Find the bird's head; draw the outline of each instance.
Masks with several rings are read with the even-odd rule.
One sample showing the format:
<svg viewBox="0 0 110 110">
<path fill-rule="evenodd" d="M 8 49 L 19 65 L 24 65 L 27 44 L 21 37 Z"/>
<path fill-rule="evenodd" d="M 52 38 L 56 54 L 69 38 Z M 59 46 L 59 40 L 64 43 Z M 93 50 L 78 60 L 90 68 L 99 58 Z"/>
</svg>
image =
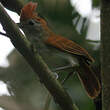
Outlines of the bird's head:
<svg viewBox="0 0 110 110">
<path fill-rule="evenodd" d="M 23 28 L 27 28 L 31 30 L 31 32 L 35 31 L 33 30 L 36 29 L 36 32 L 41 30 L 43 26 L 44 27 L 47 26 L 47 22 L 44 20 L 46 19 L 44 19 L 40 16 L 39 15 L 36 11 L 36 9 L 38 5 L 37 3 L 30 2 L 28 3 L 21 9 L 20 22 L 20 26 L 23 30 Z"/>
</svg>

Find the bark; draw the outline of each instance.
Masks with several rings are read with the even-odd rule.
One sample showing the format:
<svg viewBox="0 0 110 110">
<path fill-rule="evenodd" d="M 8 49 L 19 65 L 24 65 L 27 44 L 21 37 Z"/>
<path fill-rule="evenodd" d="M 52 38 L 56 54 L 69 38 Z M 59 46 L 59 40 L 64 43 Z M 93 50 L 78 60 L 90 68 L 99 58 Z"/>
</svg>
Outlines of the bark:
<svg viewBox="0 0 110 110">
<path fill-rule="evenodd" d="M 110 2 L 107 0 L 102 0 L 102 4 L 101 17 L 101 61 L 102 67 L 101 65 L 102 70 L 101 68 L 102 80 L 102 96 L 103 102 L 102 100 L 103 106 L 103 110 L 110 110 Z"/>
</svg>

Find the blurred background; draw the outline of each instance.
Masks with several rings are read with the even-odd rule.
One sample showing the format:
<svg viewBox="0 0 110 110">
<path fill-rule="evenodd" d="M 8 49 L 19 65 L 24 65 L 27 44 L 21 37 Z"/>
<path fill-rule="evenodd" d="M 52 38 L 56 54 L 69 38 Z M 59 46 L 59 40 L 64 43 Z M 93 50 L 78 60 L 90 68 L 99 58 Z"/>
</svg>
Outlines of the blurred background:
<svg viewBox="0 0 110 110">
<path fill-rule="evenodd" d="M 53 99 L 51 97 L 51 101 L 49 101 L 48 92 L 46 88 L 40 83 L 38 78 L 24 59 L 13 46 L 8 38 L 5 37 L 0 35 L 0 110 L 47 110 L 46 107 L 47 105 L 48 110 L 60 110 L 59 106 L 55 103 Z M 93 67 L 99 78 L 100 68 L 100 4 L 99 0 L 31 0 L 31 1 L 38 2 L 38 7 L 37 11 L 41 13 L 42 16 L 47 20 L 48 24 L 53 31 L 58 34 L 67 37 L 67 38 L 72 40 L 79 44 L 86 49 L 87 49 L 90 54 L 94 57 L 95 61 L 93 65 Z M 94 101 L 90 99 L 87 95 L 78 78 L 76 74 L 70 78 L 64 85 L 64 87 L 72 98 L 73 102 L 78 106 L 79 110 L 96 110 Z M 19 22 L 19 15 L 6 9 L 6 10 L 12 19 L 17 23 Z M 63 74 L 60 74 L 60 79 L 63 79 L 66 74 L 64 71 Z M 30 0 L 21 0 L 26 3 L 30 1 Z M 1 25 L 0 26 L 0 31 L 4 32 Z"/>
</svg>

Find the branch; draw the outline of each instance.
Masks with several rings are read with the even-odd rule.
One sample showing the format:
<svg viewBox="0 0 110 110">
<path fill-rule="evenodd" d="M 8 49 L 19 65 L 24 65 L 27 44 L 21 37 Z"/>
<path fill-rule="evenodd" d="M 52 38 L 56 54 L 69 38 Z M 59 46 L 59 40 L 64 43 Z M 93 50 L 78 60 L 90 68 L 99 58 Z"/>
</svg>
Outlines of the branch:
<svg viewBox="0 0 110 110">
<path fill-rule="evenodd" d="M 0 0 L 0 1 L 4 6 L 10 10 L 18 13 L 19 15 L 21 11 L 21 7 L 22 8 L 24 4 L 24 0 Z"/>
<path fill-rule="evenodd" d="M 3 27 L 6 32 L 10 37 L 11 41 L 17 50 L 23 55 L 26 60 L 30 65 L 34 71 L 39 77 L 42 82 L 49 91 L 55 100 L 60 106 L 63 110 L 77 110 L 77 108 L 73 105 L 72 100 L 68 94 L 61 85 L 55 78 L 52 73 L 48 67 L 44 62 L 37 52 L 35 53 L 33 53 L 31 48 L 30 43 L 24 36 L 20 31 L 17 25 L 13 22 L 4 9 L 2 5 L 0 5 L 0 21 Z"/>
</svg>

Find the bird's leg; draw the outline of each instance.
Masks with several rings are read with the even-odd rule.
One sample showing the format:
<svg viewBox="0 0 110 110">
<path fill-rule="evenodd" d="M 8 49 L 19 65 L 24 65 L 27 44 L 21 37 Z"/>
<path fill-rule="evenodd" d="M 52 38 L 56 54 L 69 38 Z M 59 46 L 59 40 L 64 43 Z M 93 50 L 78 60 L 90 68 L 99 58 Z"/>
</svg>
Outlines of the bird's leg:
<svg viewBox="0 0 110 110">
<path fill-rule="evenodd" d="M 61 83 L 63 84 L 72 76 L 70 75 L 75 75 L 75 73 L 77 66 L 72 67 L 74 66 L 72 65 L 66 65 L 68 66 L 59 67 L 54 69 L 53 71 L 60 71 L 70 69 L 74 70 L 68 74 L 63 80 Z M 54 72 L 56 76 L 58 80 L 58 75 L 56 72 Z M 57 74 L 57 75 L 56 75 L 56 74 Z"/>
<path fill-rule="evenodd" d="M 68 69 L 73 68 L 72 65 L 66 65 L 68 66 L 59 67 L 52 70 L 53 71 L 55 72 L 58 71 L 64 70 Z"/>
<path fill-rule="evenodd" d="M 58 74 L 55 72 L 58 71 L 69 69 L 73 67 L 70 65 L 67 66 L 59 67 L 52 70 L 56 79 L 58 79 Z"/>
<path fill-rule="evenodd" d="M 75 75 L 75 71 L 73 71 L 69 73 L 66 77 L 66 79 L 65 77 L 61 83 L 62 83 L 63 86 L 65 82 L 69 79 L 71 75 Z"/>
</svg>

